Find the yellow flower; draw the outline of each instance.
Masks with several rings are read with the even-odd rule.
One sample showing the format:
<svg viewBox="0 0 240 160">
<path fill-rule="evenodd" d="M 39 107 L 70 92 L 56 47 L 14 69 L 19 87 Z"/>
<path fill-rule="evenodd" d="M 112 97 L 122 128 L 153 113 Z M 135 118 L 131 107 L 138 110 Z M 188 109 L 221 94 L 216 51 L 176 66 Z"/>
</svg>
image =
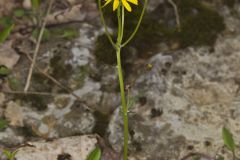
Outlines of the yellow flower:
<svg viewBox="0 0 240 160">
<path fill-rule="evenodd" d="M 121 1 L 121 2 L 126 9 L 130 12 L 132 11 L 132 9 L 129 3 L 129 2 L 133 4 L 138 5 L 138 0 L 106 0 L 105 1 L 104 7 L 105 6 L 108 4 L 113 1 L 113 11 L 114 11 L 119 7 L 120 1 Z"/>
</svg>

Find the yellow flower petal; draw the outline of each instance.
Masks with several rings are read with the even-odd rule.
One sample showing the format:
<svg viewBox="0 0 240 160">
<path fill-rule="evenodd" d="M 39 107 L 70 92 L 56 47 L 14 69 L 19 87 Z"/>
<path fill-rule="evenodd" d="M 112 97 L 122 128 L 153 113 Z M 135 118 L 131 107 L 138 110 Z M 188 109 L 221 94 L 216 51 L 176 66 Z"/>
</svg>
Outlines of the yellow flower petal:
<svg viewBox="0 0 240 160">
<path fill-rule="evenodd" d="M 114 11 L 118 8 L 119 4 L 119 0 L 114 0 L 113 5 L 113 11 Z"/>
<path fill-rule="evenodd" d="M 131 7 L 127 1 L 126 0 L 122 0 L 122 3 L 125 8 L 130 12 L 132 11 Z"/>
<path fill-rule="evenodd" d="M 132 3 L 136 5 L 138 5 L 138 0 L 127 0 L 127 1 Z"/>
<path fill-rule="evenodd" d="M 104 0 L 105 2 L 103 6 L 104 7 L 109 4 L 109 3 L 113 1 L 113 11 L 114 11 L 119 7 L 120 3 L 121 1 L 121 3 L 124 7 L 124 9 L 125 7 L 127 11 L 131 12 L 132 10 L 132 9 L 129 3 L 131 3 L 135 5 L 138 5 L 138 0 Z"/>
<path fill-rule="evenodd" d="M 102 6 L 104 7 L 109 4 L 112 0 L 105 0 L 105 4 Z"/>
</svg>

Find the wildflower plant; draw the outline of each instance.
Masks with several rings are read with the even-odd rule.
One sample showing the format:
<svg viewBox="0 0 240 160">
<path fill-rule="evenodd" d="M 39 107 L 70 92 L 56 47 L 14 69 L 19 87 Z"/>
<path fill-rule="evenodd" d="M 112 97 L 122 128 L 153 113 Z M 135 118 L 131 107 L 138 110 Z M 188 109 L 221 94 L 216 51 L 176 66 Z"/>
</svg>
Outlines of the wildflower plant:
<svg viewBox="0 0 240 160">
<path fill-rule="evenodd" d="M 120 89 L 121 95 L 121 108 L 124 127 L 123 126 L 124 132 L 124 137 L 123 156 L 123 160 L 127 160 L 128 152 L 128 120 L 129 106 L 128 106 L 130 99 L 128 98 L 126 102 L 125 88 L 122 71 L 121 58 L 121 51 L 123 47 L 124 47 L 133 39 L 137 32 L 141 23 L 143 16 L 145 12 L 148 0 L 144 0 L 144 3 L 142 11 L 137 24 L 135 28 L 128 38 L 124 38 L 125 18 L 125 8 L 128 12 L 132 12 L 132 8 L 131 5 L 135 5 L 137 6 L 139 2 L 139 0 L 104 0 L 98 0 L 98 3 L 100 11 L 101 20 L 104 26 L 105 32 L 105 33 L 116 52 L 117 62 L 117 66 L 119 82 Z M 108 28 L 105 22 L 105 19 L 103 13 L 103 9 L 108 5 L 110 4 L 113 3 L 113 12 L 117 12 L 118 25 L 117 34 L 117 38 L 116 43 L 113 39 L 110 34 L 108 30 Z M 123 38 L 127 40 L 123 41 Z M 103 4 L 102 5 L 102 1 L 105 3 Z"/>
</svg>

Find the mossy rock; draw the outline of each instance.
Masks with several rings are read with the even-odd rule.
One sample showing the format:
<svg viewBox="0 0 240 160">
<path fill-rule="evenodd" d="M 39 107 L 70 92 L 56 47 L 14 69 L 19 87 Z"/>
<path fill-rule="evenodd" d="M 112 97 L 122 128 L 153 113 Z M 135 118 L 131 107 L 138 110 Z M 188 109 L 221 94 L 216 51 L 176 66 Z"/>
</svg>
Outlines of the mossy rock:
<svg viewBox="0 0 240 160">
<path fill-rule="evenodd" d="M 33 84 L 32 86 L 31 86 L 34 90 L 42 92 L 51 92 L 52 86 L 55 84 L 45 76 L 42 74 L 38 72 L 34 72 L 32 76 Z"/>
<path fill-rule="evenodd" d="M 180 33 L 178 33 L 179 38 L 181 46 L 182 47 L 186 47 L 194 45 L 195 46 L 206 45 L 210 45 L 210 46 L 214 44 L 217 37 L 218 33 L 222 32 L 225 28 L 225 26 L 223 22 L 223 18 L 219 16 L 216 12 L 209 10 L 205 9 L 207 10 L 202 11 L 195 15 L 186 18 L 182 24 L 182 29 Z"/>
<path fill-rule="evenodd" d="M 116 63 L 116 53 L 113 47 L 109 41 L 106 35 L 102 35 L 98 36 L 96 43 L 96 46 L 94 52 L 94 53 L 98 61 L 106 64 L 112 65 Z"/>
<path fill-rule="evenodd" d="M 236 2 L 235 0 L 223 0 L 223 3 L 230 8 L 233 8 Z"/>
<path fill-rule="evenodd" d="M 86 65 L 87 66 L 82 66 L 78 67 L 75 69 L 74 70 L 73 76 L 73 80 L 75 84 L 74 88 L 72 88 L 73 90 L 78 89 L 82 87 L 83 87 L 86 77 L 92 73 L 90 72 L 93 72 L 90 66 Z"/>
<path fill-rule="evenodd" d="M 50 61 L 50 65 L 52 69 L 52 76 L 53 76 L 57 79 L 68 79 L 72 72 L 72 66 L 69 64 L 65 64 L 66 59 L 65 59 L 66 57 L 59 55 L 55 55 Z"/>
<path fill-rule="evenodd" d="M 208 45 L 210 46 L 214 44 L 218 34 L 222 32 L 225 28 L 224 19 L 217 12 L 212 9 L 208 8 L 201 4 L 199 0 L 191 1 L 193 0 L 182 0 L 178 2 L 179 11 L 180 15 L 182 24 L 181 28 L 181 32 L 176 34 L 176 36 L 179 40 L 182 48 L 184 48 L 190 46 L 195 46 Z"/>
<path fill-rule="evenodd" d="M 32 94 L 33 95 L 28 94 L 30 95 L 17 95 L 16 94 L 15 99 L 19 99 L 24 103 L 26 103 L 40 111 L 42 111 L 46 109 L 48 104 L 52 101 L 53 97 L 49 96 L 38 95 Z"/>
</svg>

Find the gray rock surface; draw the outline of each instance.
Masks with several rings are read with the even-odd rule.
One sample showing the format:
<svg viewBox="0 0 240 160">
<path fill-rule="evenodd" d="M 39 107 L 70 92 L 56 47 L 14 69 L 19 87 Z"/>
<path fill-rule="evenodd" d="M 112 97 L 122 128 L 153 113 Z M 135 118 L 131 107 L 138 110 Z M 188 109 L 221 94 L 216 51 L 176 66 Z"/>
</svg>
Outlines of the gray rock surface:
<svg viewBox="0 0 240 160">
<path fill-rule="evenodd" d="M 49 104 L 47 109 L 43 112 L 44 111 L 37 111 L 31 108 L 24 106 L 22 106 L 12 101 L 7 104 L 7 107 L 4 113 L 5 116 L 9 122 L 9 125 L 13 127 L 27 127 L 36 135 L 47 138 L 54 138 L 70 136 L 78 134 L 82 134 L 91 133 L 93 128 L 95 124 L 95 119 L 92 113 L 85 109 L 83 104 L 79 103 L 74 100 L 71 100 L 61 108 L 59 108 L 59 102 L 58 106 L 53 103 Z M 15 145 L 23 142 L 25 138 L 16 130 L 11 130 L 11 134 L 9 134 L 9 129 L 4 131 L 0 132 L 0 140 L 5 142 L 7 138 L 5 137 L 12 137 L 12 134 L 16 136 L 16 137 L 20 136 L 22 141 L 15 141 Z M 9 141 L 9 144 L 12 145 L 11 141 Z"/>
<path fill-rule="evenodd" d="M 240 58 L 240 38 L 237 28 L 237 22 L 230 23 L 228 20 L 229 25 L 226 30 L 229 31 L 235 28 L 233 32 L 238 34 L 224 34 L 220 36 L 213 48 L 203 46 L 194 48 L 190 47 L 183 50 L 174 51 L 167 53 L 159 53 L 150 58 L 147 63 L 152 64 L 153 68 L 147 72 L 139 75 L 132 90 L 135 97 L 140 97 L 138 101 L 129 114 L 130 118 L 130 138 L 129 142 L 130 146 L 130 160 L 154 160 L 158 159 L 175 160 L 185 156 L 191 152 L 200 152 L 214 157 L 216 153 L 222 154 L 223 146 L 221 131 L 224 126 L 231 129 L 237 144 L 240 137 L 239 124 L 240 126 L 239 80 L 240 74 L 239 70 Z M 121 116 L 117 109 L 111 119 L 108 130 L 109 137 L 109 141 L 116 150 L 121 151 L 122 141 L 122 125 Z M 229 152 L 224 151 L 226 158 L 230 160 Z"/>
<path fill-rule="evenodd" d="M 132 114 L 130 114 L 130 126 L 131 138 L 130 142 L 132 151 L 132 156 L 138 159 L 159 159 L 163 157 L 166 159 L 176 159 L 185 155 L 191 151 L 197 151 L 212 155 L 216 154 L 216 149 L 223 147 L 223 142 L 221 136 L 221 129 L 223 126 L 230 127 L 237 141 L 240 137 L 239 136 L 240 115 L 239 104 L 239 82 L 240 36 L 234 36 L 227 38 L 220 38 L 216 44 L 213 52 L 210 52 L 208 47 L 191 48 L 166 55 L 160 53 L 151 58 L 149 61 L 153 66 L 152 70 L 138 78 L 133 91 L 137 94 L 143 93 L 142 95 L 146 100 L 146 104 L 137 104 L 133 107 Z M 117 110 L 111 121 L 109 128 L 110 133 L 109 140 L 115 148 L 120 151 L 122 139 L 121 124 L 120 116 Z M 171 67 L 166 68 L 166 62 L 171 63 Z M 167 73 L 162 73 L 164 68 Z"/>
<path fill-rule="evenodd" d="M 19 148 L 17 153 L 15 157 L 16 159 L 17 160 L 52 160 L 67 159 L 76 160 L 86 160 L 87 157 L 92 150 L 95 149 L 97 143 L 97 139 L 95 135 L 85 135 L 83 136 L 71 137 L 54 140 L 50 142 L 41 141 L 39 142 L 28 142 L 28 144 L 24 147 Z"/>
<path fill-rule="evenodd" d="M 224 18 L 226 25 L 226 30 L 218 38 L 216 43 L 211 47 L 201 46 L 172 51 L 168 45 L 163 42 L 155 45 L 162 50 L 149 58 L 132 59 L 126 60 L 134 66 L 130 73 L 126 73 L 125 83 L 132 84 L 131 95 L 137 100 L 129 114 L 129 127 L 130 131 L 129 148 L 130 160 L 174 160 L 182 158 L 191 152 L 197 152 L 212 156 L 223 151 L 228 160 L 228 152 L 223 147 L 221 132 L 223 125 L 231 129 L 238 145 L 239 141 L 240 112 L 239 105 L 240 71 L 240 32 L 239 27 L 240 21 L 236 15 L 240 13 L 239 5 L 235 5 L 234 15 L 228 7 L 221 7 L 221 14 Z M 0 133 L 0 143 L 14 145 L 25 142 L 27 138 L 17 132 L 17 127 L 28 127 L 37 136 L 45 138 L 56 138 L 82 134 L 89 134 L 96 130 L 95 125 L 99 123 L 93 113 L 83 108 L 88 107 L 107 115 L 112 113 L 110 121 L 106 123 L 101 132 L 105 132 L 104 127 L 108 125 L 106 136 L 112 148 L 121 153 L 123 140 L 121 115 L 119 110 L 120 100 L 116 67 L 97 63 L 93 53 L 97 37 L 102 32 L 102 28 L 98 29 L 99 19 L 94 24 L 89 22 L 81 23 L 79 27 L 80 36 L 68 45 L 64 53 L 68 59 L 63 63 L 71 65 L 74 71 L 81 68 L 84 73 L 80 82 L 74 79 L 75 73 L 71 73 L 66 81 L 69 81 L 70 88 L 74 89 L 74 93 L 82 99 L 86 104 L 79 103 L 76 98 L 68 94 L 54 95 L 53 101 L 49 102 L 45 110 L 39 111 L 32 106 L 14 101 L 6 103 L 3 113 L 9 122 L 10 127 Z M 59 155 L 70 154 L 73 160 L 76 156 L 86 157 L 86 154 L 80 155 L 79 149 L 86 147 L 88 143 L 82 143 L 83 139 L 88 139 L 92 147 L 96 144 L 96 137 L 79 137 L 59 139 L 52 142 L 35 142 L 29 143 L 37 147 L 30 147 L 21 148 L 17 156 L 18 160 L 46 159 L 55 160 Z M 46 65 L 53 56 L 51 49 L 40 58 Z M 164 0 L 150 0 L 149 11 L 154 10 Z M 136 67 L 151 63 L 153 67 L 142 72 Z M 5 102 L 3 97 L 2 104 L 0 99 L 0 105 L 4 106 Z M 62 55 L 62 51 L 56 54 Z"/>
</svg>

